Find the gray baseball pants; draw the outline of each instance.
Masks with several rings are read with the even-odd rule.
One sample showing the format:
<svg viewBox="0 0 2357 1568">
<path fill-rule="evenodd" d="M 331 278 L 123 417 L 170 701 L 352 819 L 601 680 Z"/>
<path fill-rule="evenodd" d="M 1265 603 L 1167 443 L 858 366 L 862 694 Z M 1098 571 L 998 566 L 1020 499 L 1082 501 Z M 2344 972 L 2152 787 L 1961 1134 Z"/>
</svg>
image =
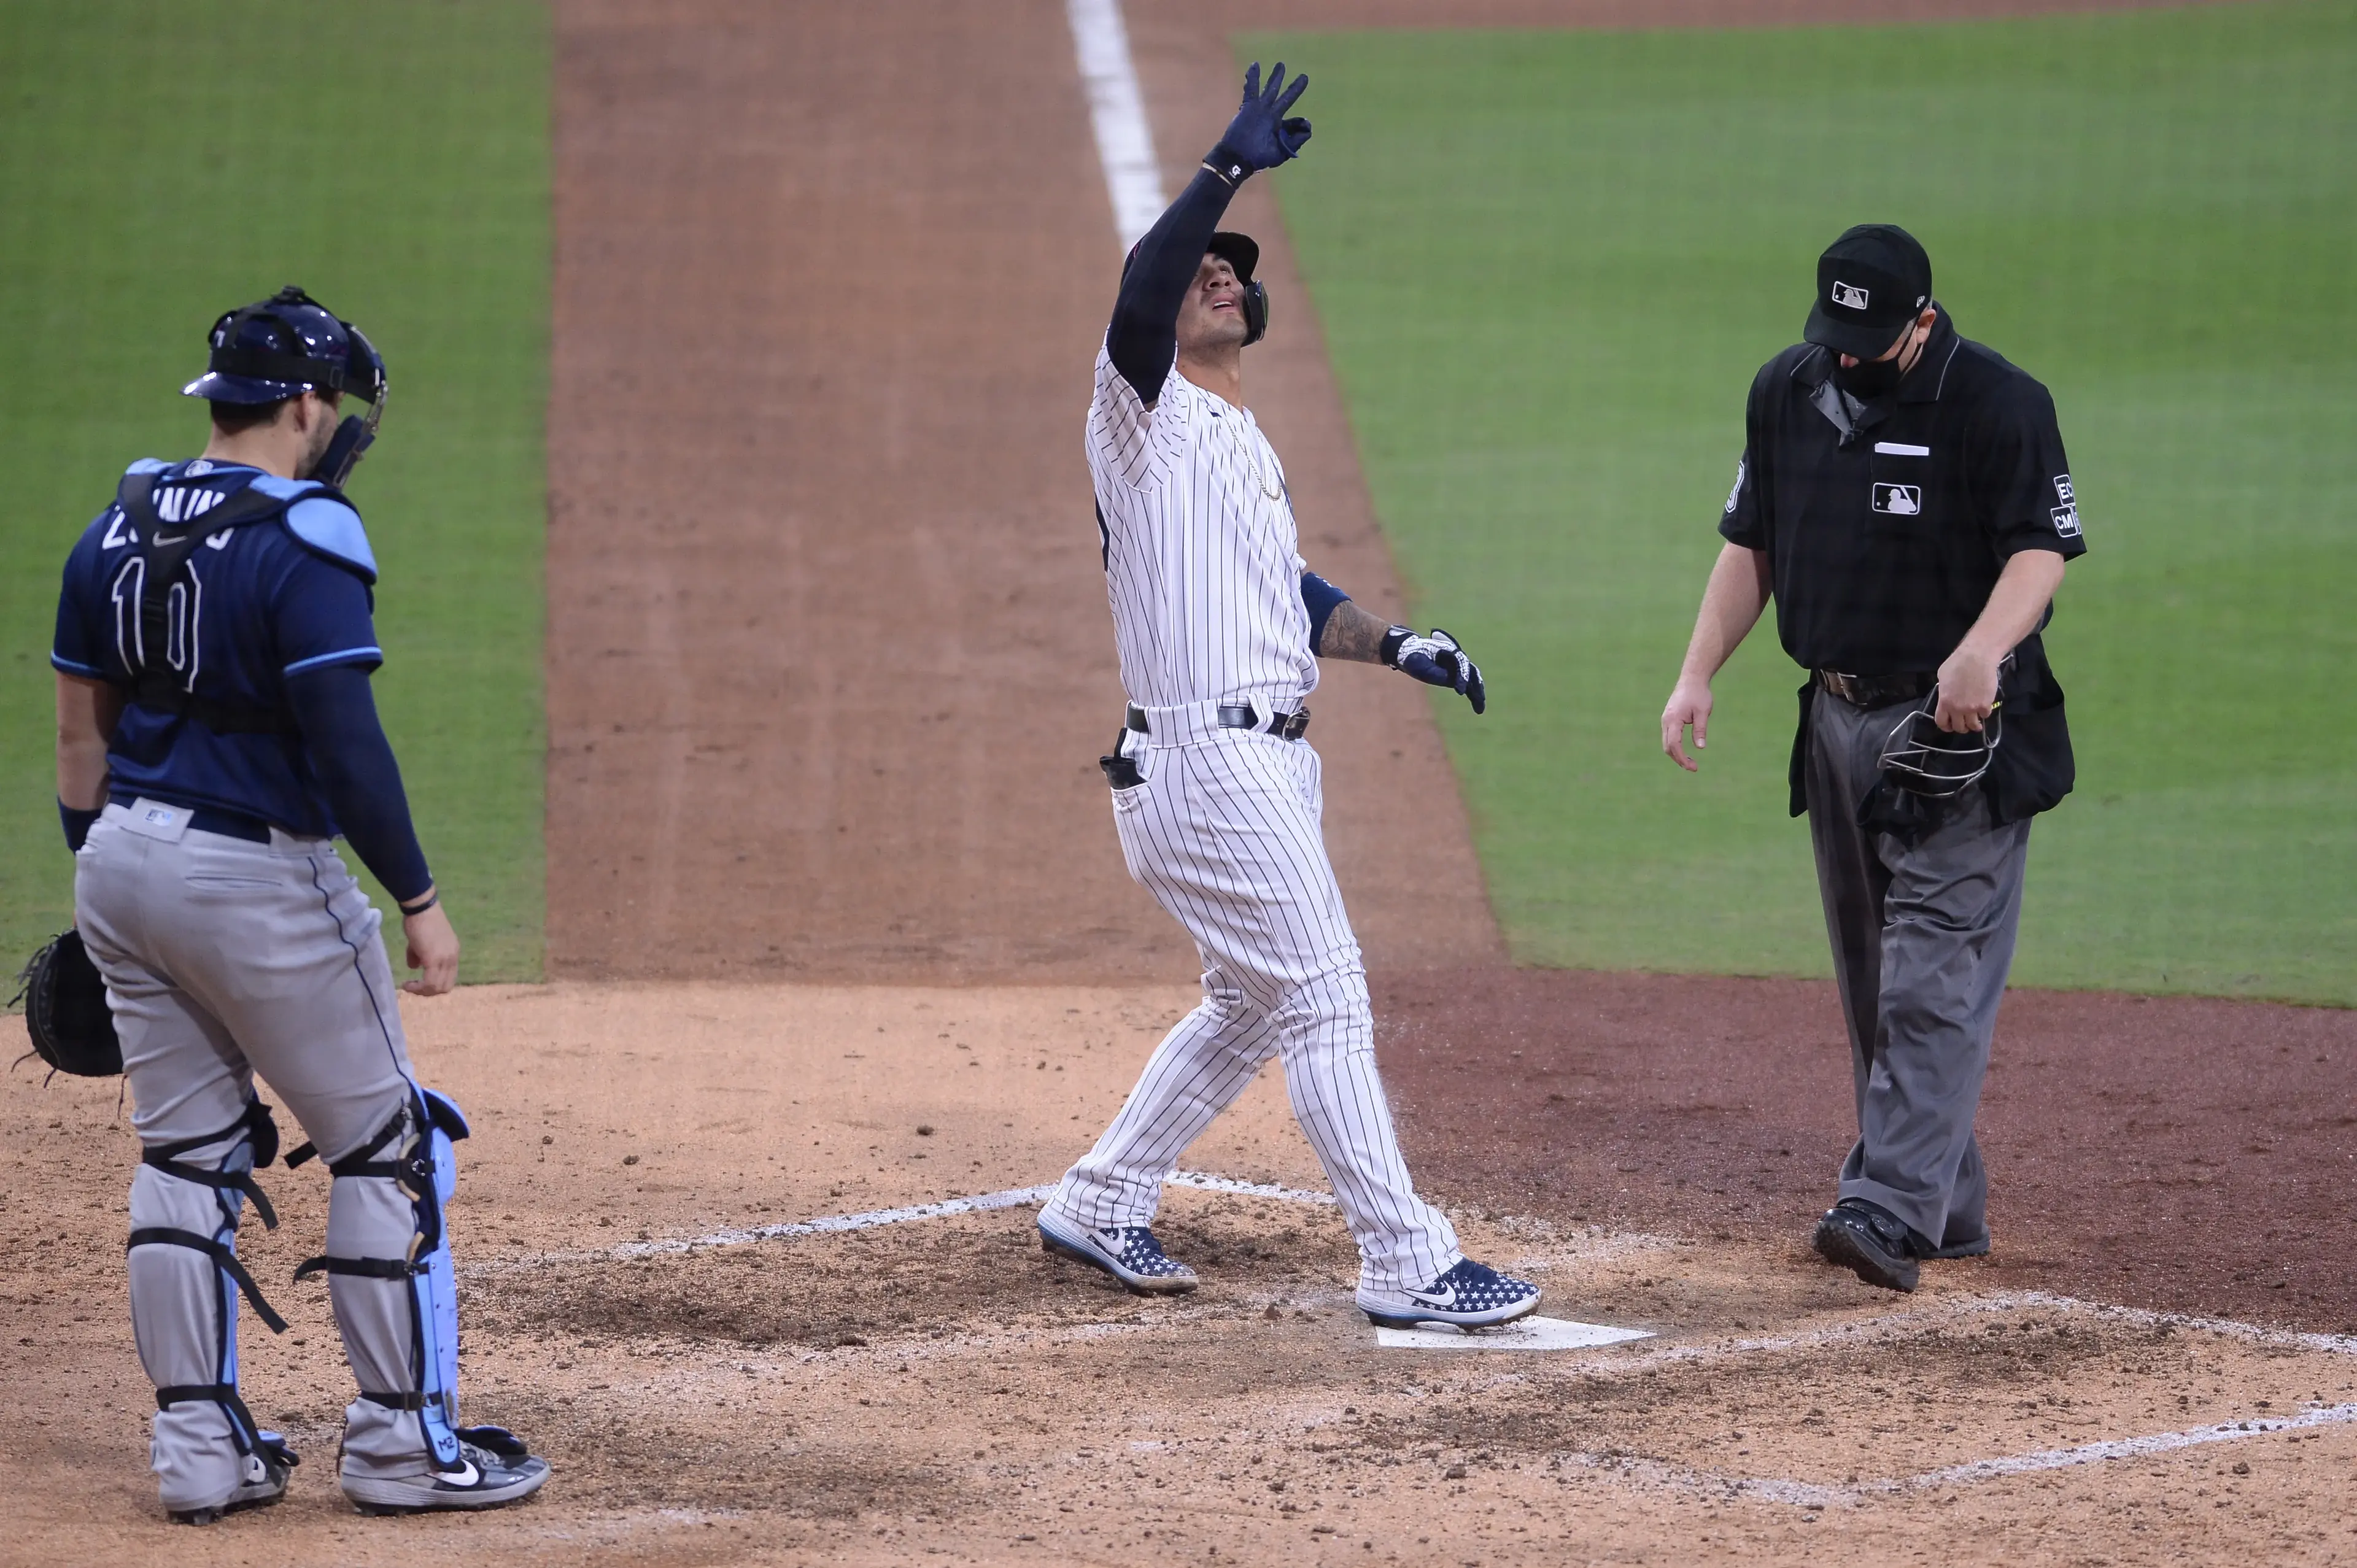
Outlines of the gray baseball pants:
<svg viewBox="0 0 2357 1568">
<path fill-rule="evenodd" d="M 1857 825 L 1858 803 L 1877 784 L 1885 742 L 1911 703 L 1863 710 L 1821 691 L 1813 697 L 1803 781 L 1820 886 L 1838 986 L 1852 1046 L 1858 1138 L 1840 1169 L 1838 1195 L 1876 1202 L 1932 1241 L 1951 1246 L 1986 1236 L 1986 1175 L 1973 1132 L 1994 1028 L 2015 947 L 2029 842 L 2029 822 L 1995 824 L 1986 793 L 1975 786 L 1949 803 L 1939 825 L 1912 846 Z"/>
<path fill-rule="evenodd" d="M 106 983 L 135 1108 L 133 1125 L 149 1150 L 219 1133 L 223 1135 L 177 1156 L 189 1167 L 232 1171 L 250 1168 L 254 1154 L 243 1117 L 257 1072 L 329 1163 L 375 1145 L 414 1091 L 380 918 L 328 841 L 274 832 L 268 845 L 188 828 L 185 809 L 108 806 L 77 858 L 77 925 Z M 236 1383 L 238 1291 L 213 1258 L 185 1244 L 145 1243 L 129 1250 L 128 1273 L 135 1335 L 144 1366 L 158 1389 Z M 167 1509 L 216 1507 L 238 1487 L 243 1467 L 227 1406 L 190 1398 L 157 1411 L 150 1457 Z M 348 1358 L 367 1390 L 415 1391 L 408 1283 L 337 1275 L 328 1285 Z M 243 1197 L 143 1164 L 135 1174 L 129 1200 L 133 1231 L 178 1231 L 233 1248 Z M 390 1177 L 337 1177 L 330 1200 L 328 1251 L 339 1256 L 404 1257 L 417 1228 L 411 1202 Z M 429 1468 L 418 1414 L 360 1399 L 348 1406 L 344 1467 L 398 1477 Z"/>
</svg>

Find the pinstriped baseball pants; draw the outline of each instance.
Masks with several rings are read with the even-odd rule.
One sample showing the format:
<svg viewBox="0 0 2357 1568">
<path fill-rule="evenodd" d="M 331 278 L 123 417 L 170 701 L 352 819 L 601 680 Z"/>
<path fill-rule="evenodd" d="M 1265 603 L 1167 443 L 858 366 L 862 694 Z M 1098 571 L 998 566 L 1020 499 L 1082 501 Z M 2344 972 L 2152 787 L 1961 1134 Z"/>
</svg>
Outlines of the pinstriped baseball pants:
<svg viewBox="0 0 2357 1568">
<path fill-rule="evenodd" d="M 1146 782 L 1113 793 L 1118 831 L 1129 873 L 1194 937 L 1202 958 L 1204 1000 L 1163 1038 L 1121 1111 L 1090 1152 L 1067 1173 L 1047 1208 L 1070 1224 L 1092 1228 L 1148 1224 L 1157 1209 L 1163 1178 L 1272 1054 L 1281 1058 L 1293 1111 L 1325 1170 L 1361 1253 L 1361 1288 L 1391 1291 L 1422 1286 L 1462 1258 L 1449 1220 L 1416 1196 L 1397 1142 L 1375 1059 L 1364 968 L 1322 840 L 1321 761 L 1307 744 L 1236 729 L 1178 746 L 1147 746 L 1135 757 Z"/>
</svg>

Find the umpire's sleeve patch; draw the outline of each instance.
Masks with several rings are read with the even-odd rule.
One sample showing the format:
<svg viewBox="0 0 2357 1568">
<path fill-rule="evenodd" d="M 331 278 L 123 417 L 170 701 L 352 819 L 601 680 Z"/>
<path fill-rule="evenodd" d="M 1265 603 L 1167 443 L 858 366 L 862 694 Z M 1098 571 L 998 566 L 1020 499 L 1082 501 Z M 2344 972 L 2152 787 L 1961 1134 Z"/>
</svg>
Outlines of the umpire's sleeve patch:
<svg viewBox="0 0 2357 1568">
<path fill-rule="evenodd" d="M 359 514 L 347 505 L 322 496 L 298 500 L 286 513 L 287 527 L 300 541 L 320 553 L 359 571 L 371 585 L 377 579 L 377 567 Z"/>
</svg>

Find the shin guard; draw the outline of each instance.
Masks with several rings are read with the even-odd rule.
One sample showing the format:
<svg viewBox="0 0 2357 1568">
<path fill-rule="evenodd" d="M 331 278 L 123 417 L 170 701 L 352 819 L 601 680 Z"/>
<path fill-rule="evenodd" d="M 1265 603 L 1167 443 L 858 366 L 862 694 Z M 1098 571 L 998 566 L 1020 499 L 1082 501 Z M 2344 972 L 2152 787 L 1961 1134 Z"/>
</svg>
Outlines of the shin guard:
<svg viewBox="0 0 2357 1568">
<path fill-rule="evenodd" d="M 267 1227 L 276 1219 L 251 1174 L 276 1157 L 277 1135 L 267 1107 L 256 1100 L 239 1121 L 220 1133 L 146 1148 L 132 1186 L 127 1268 L 135 1335 L 144 1366 L 158 1390 L 150 1455 L 164 1504 L 175 1512 L 221 1508 L 245 1481 L 249 1456 L 282 1468 L 293 1462 L 278 1434 L 261 1430 L 238 1395 L 237 1299 L 242 1293 L 274 1333 L 285 1328 L 235 1255 L 234 1243 L 245 1197 L 252 1197 Z"/>
<path fill-rule="evenodd" d="M 335 1179 L 328 1225 L 329 1253 L 304 1263 L 296 1276 L 328 1273 L 335 1314 L 361 1394 L 347 1410 L 345 1468 L 387 1476 L 460 1469 L 464 1466 L 457 1419 L 457 1333 L 455 1281 L 445 1214 L 457 1177 L 453 1144 L 469 1131 L 456 1103 L 432 1090 L 416 1090 L 368 1146 L 328 1166 Z"/>
</svg>

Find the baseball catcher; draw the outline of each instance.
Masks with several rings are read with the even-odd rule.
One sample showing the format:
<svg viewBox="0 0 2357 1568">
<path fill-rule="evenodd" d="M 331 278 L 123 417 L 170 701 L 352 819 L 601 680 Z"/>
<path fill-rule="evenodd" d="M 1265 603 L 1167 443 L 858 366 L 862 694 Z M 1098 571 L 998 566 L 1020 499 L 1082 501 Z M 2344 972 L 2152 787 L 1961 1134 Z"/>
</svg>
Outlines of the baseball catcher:
<svg viewBox="0 0 2357 1568">
<path fill-rule="evenodd" d="M 37 1051 L 61 1071 L 124 1071 L 145 1153 L 131 1184 L 128 1282 L 136 1346 L 157 1391 L 150 1459 L 169 1517 L 191 1524 L 281 1498 L 297 1459 L 279 1434 L 260 1428 L 239 1395 L 239 1298 L 276 1332 L 285 1326 L 235 1252 L 243 1206 L 277 1222 L 254 1173 L 274 1163 L 280 1135 L 253 1080 L 265 1080 L 310 1139 L 286 1164 L 319 1156 L 333 1178 L 326 1251 L 296 1276 L 323 1272 L 359 1394 L 347 1408 L 338 1480 L 364 1512 L 479 1509 L 529 1496 L 549 1469 L 503 1428 L 458 1425 L 456 1305 L 447 1214 L 465 1119 L 411 1071 L 379 916 L 332 845 L 341 835 L 401 905 L 413 993 L 438 995 L 454 984 L 459 947 L 414 834 L 398 767 L 372 704 L 374 559 L 360 517 L 339 488 L 373 438 L 387 396 L 383 361 L 360 331 L 294 287 L 221 317 L 210 334 L 210 368 L 183 391 L 210 403 L 211 438 L 199 458 L 134 463 L 67 559 L 56 624 L 58 805 L 76 862 L 77 926 L 28 971 L 27 1005 Z M 368 414 L 339 415 L 347 396 L 367 402 Z"/>
</svg>

